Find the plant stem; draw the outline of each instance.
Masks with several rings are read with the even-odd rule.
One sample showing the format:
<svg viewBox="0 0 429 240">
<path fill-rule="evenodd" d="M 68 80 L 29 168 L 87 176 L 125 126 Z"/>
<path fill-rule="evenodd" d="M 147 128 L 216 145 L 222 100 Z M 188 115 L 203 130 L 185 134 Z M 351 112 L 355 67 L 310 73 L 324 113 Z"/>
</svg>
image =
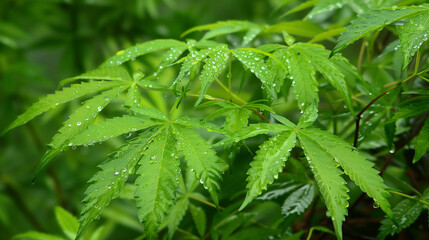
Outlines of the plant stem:
<svg viewBox="0 0 429 240">
<path fill-rule="evenodd" d="M 363 38 L 362 42 L 359 55 L 357 66 L 357 68 L 360 72 L 361 69 L 361 65 L 362 65 L 363 58 L 365 47 L 365 41 Z"/>
<path fill-rule="evenodd" d="M 413 74 L 411 75 L 394 86 L 385 91 L 381 94 L 375 98 L 369 103 L 357 114 L 355 131 L 354 138 L 354 147 L 357 147 L 359 132 L 359 127 L 361 116 L 367 109 L 379 99 L 390 92 L 408 81 L 416 76 L 418 74 Z"/>
<path fill-rule="evenodd" d="M 418 201 L 424 204 L 429 206 L 429 202 L 426 201 L 421 199 L 417 199 L 414 197 L 407 194 L 401 193 L 396 191 L 388 190 L 388 192 L 401 196 L 411 199 Z"/>
<path fill-rule="evenodd" d="M 217 208 L 221 210 L 225 210 L 225 208 L 221 207 L 222 206 L 216 207 L 216 205 L 212 203 L 197 197 L 190 195 L 188 195 L 188 197 L 195 200 L 205 204 L 209 206 L 217 209 Z"/>
</svg>

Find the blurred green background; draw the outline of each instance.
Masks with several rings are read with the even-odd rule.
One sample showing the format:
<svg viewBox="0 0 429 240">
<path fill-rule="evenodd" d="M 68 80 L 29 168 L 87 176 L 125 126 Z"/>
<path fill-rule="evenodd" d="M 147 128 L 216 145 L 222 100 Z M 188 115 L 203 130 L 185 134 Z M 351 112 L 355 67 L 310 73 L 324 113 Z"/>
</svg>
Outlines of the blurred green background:
<svg viewBox="0 0 429 240">
<path fill-rule="evenodd" d="M 276 0 L 233 0 L 219 0 L 213 1 L 193 0 L 12 0 L 0 0 L 0 130 L 2 130 L 41 96 L 53 92 L 57 87 L 60 80 L 95 68 L 103 61 L 117 51 L 137 43 L 159 38 L 171 38 L 180 39 L 180 34 L 191 27 L 223 20 L 234 19 L 246 20 L 262 23 L 275 23 L 283 12 L 275 8 L 288 1 Z M 95 173 L 97 165 L 105 159 L 107 154 L 120 144 L 121 140 L 113 141 L 87 149 L 81 148 L 67 151 L 59 155 L 39 177 L 34 185 L 31 184 L 31 176 L 43 154 L 47 149 L 46 145 L 67 117 L 67 112 L 79 105 L 77 101 L 49 112 L 0 138 L 0 239 L 9 239 L 17 234 L 29 231 L 38 231 L 61 235 L 61 231 L 55 219 L 54 207 L 60 205 L 75 215 L 79 214 L 87 180 Z M 105 210 L 102 222 L 107 226 L 104 234 L 110 239 L 129 239 L 141 235 L 142 227 L 137 222 L 135 207 L 130 201 L 115 200 L 110 208 Z"/>
</svg>

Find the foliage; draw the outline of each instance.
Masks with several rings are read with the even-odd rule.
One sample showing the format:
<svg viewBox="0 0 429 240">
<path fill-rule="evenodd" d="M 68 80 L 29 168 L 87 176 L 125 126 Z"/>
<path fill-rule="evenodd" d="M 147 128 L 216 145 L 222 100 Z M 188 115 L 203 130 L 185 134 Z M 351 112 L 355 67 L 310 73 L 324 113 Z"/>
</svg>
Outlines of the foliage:
<svg viewBox="0 0 429 240">
<path fill-rule="evenodd" d="M 108 58 L 96 68 L 60 82 L 59 91 L 42 97 L 0 133 L 7 136 L 12 129 L 26 124 L 41 114 L 63 108 L 66 103 L 73 106 L 68 117 L 54 135 L 33 176 L 34 182 L 53 159 L 59 161 L 69 148 L 85 150 L 97 143 L 114 143 L 116 149 L 90 178 L 79 220 L 62 208 L 56 208 L 56 218 L 65 238 L 34 231 L 17 234 L 15 238 L 44 239 L 95 239 L 103 235 L 105 224 L 93 231 L 91 225 L 119 202 L 126 207 L 133 198 L 137 208 L 131 218 L 125 218 L 126 225 L 141 233 L 139 238 L 248 239 L 297 239 L 304 234 L 334 234 L 337 239 L 359 235 L 363 232 L 347 232 L 351 224 L 346 222 L 346 216 L 353 217 L 358 207 L 373 206 L 375 216 L 387 215 L 380 226 L 377 238 L 383 239 L 411 227 L 428 207 L 428 183 L 424 181 L 417 187 L 415 177 L 408 180 L 404 168 L 417 169 L 428 161 L 429 138 L 428 101 L 428 64 L 429 4 L 414 5 L 393 1 L 363 1 L 321 0 L 301 3 L 293 1 L 278 3 L 278 9 L 293 9 L 280 14 L 289 20 L 268 25 L 244 21 L 225 21 L 194 27 L 183 33 L 187 40 L 161 39 L 132 44 Z M 358 41 L 362 41 L 357 58 L 347 52 Z M 318 212 L 326 212 L 332 223 L 331 227 Z M 3 42 L 13 47 L 14 43 L 4 38 Z M 347 14 L 349 22 L 340 21 Z M 296 222 L 303 222 L 302 226 L 296 228 Z M 145 227 L 134 223 L 136 219 Z M 198 38 L 199 31 L 206 32 Z"/>
</svg>

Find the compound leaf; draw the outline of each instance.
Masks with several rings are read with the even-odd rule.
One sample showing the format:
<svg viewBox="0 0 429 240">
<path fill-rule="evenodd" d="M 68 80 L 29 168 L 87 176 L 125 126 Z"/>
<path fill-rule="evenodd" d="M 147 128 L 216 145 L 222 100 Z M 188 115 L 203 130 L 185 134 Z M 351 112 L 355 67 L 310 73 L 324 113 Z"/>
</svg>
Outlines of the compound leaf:
<svg viewBox="0 0 429 240">
<path fill-rule="evenodd" d="M 247 206 L 251 201 L 262 193 L 262 190 L 266 190 L 268 184 L 272 184 L 274 180 L 278 178 L 278 174 L 283 171 L 286 161 L 290 154 L 290 152 L 295 145 L 296 141 L 296 133 L 292 130 L 287 132 L 283 132 L 272 137 L 261 145 L 254 159 L 250 164 L 250 168 L 248 171 L 248 178 L 246 179 L 248 183 L 246 187 L 248 191 L 245 199 L 240 208 L 240 210 Z"/>
</svg>

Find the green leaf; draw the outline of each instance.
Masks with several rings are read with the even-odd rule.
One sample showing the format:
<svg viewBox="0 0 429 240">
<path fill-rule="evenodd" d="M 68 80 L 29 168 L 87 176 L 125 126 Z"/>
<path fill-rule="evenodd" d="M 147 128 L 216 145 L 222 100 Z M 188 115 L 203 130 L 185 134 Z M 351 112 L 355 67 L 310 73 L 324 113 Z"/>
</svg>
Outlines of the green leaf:
<svg viewBox="0 0 429 240">
<path fill-rule="evenodd" d="M 301 187 L 302 187 L 303 183 L 294 180 L 290 180 L 282 183 L 275 183 L 270 186 L 270 189 L 259 197 L 256 199 L 263 200 L 271 200 L 279 198 L 279 197 L 287 194 Z"/>
<path fill-rule="evenodd" d="M 187 44 L 180 41 L 169 39 L 159 39 L 161 40 L 156 40 L 135 45 L 124 50 L 118 51 L 115 56 L 111 57 L 104 62 L 102 66 L 111 66 L 120 65 L 125 62 L 130 60 L 134 60 L 138 57 L 146 54 L 158 51 L 165 50 L 173 48 L 174 49 L 180 49 L 187 48 Z"/>
<path fill-rule="evenodd" d="M 283 132 L 272 137 L 261 145 L 254 159 L 250 164 L 250 168 L 247 174 L 249 175 L 247 179 L 248 183 L 246 187 L 248 191 L 245 199 L 240 208 L 241 210 L 248 205 L 251 201 L 262 193 L 262 190 L 266 190 L 268 184 L 272 184 L 274 180 L 278 178 L 278 174 L 283 171 L 286 161 L 290 154 L 290 152 L 295 145 L 296 141 L 296 134 L 293 130 L 292 132 Z"/>
<path fill-rule="evenodd" d="M 307 161 L 317 183 L 328 210 L 328 214 L 332 219 L 335 231 L 338 239 L 342 239 L 342 222 L 344 221 L 347 214 L 348 201 L 349 197 L 347 193 L 348 191 L 345 180 L 340 176 L 344 173 L 338 168 L 339 165 L 320 143 L 320 142 L 314 140 L 310 134 L 314 129 L 309 130 L 302 130 L 298 132 L 298 137 L 307 159 Z"/>
<path fill-rule="evenodd" d="M 47 111 L 55 108 L 62 104 L 74 99 L 93 93 L 104 90 L 119 86 L 125 83 L 121 81 L 92 81 L 90 82 L 83 82 L 79 84 L 74 84 L 69 87 L 64 88 L 60 91 L 56 91 L 54 94 L 50 94 L 44 97 L 40 98 L 38 102 L 35 103 L 22 114 L 11 124 L 7 128 L 1 132 L 0 137 L 12 129 L 22 125 L 26 123 L 34 118 Z"/>
<path fill-rule="evenodd" d="M 391 121 L 398 120 L 404 118 L 408 118 L 416 116 L 425 113 L 429 111 L 429 96 L 424 96 L 420 97 L 417 97 L 410 100 L 402 103 L 401 105 L 400 103 L 399 109 L 395 114 Z"/>
<path fill-rule="evenodd" d="M 203 61 L 206 63 L 203 67 L 200 78 L 201 82 L 201 92 L 199 97 L 195 104 L 195 106 L 199 104 L 202 100 L 204 98 L 205 94 L 212 83 L 222 72 L 225 64 L 226 64 L 229 58 L 229 51 L 227 45 L 222 44 L 213 49 L 208 53 L 207 58 Z"/>
<path fill-rule="evenodd" d="M 183 62 L 179 73 L 175 80 L 173 81 L 172 86 L 174 90 L 176 88 L 177 84 L 179 84 L 184 77 L 187 76 L 191 75 L 192 78 L 191 72 L 193 71 L 193 68 L 197 68 L 199 71 L 199 65 L 207 56 L 211 51 L 208 49 L 203 49 L 199 51 L 191 49 L 185 60 Z"/>
<path fill-rule="evenodd" d="M 78 230 L 79 224 L 76 218 L 70 213 L 64 209 L 60 207 L 55 207 L 55 212 L 56 218 L 60 226 L 64 233 L 68 238 L 69 239 L 75 239 Z"/>
<path fill-rule="evenodd" d="M 122 81 L 133 81 L 132 77 L 129 74 L 125 67 L 121 66 L 103 66 L 105 67 L 100 67 L 77 76 L 70 78 L 65 79 L 59 83 L 61 84 L 59 85 L 64 85 L 69 82 L 77 80 L 101 80 Z"/>
<path fill-rule="evenodd" d="M 24 233 L 14 236 L 13 240 L 14 239 L 18 239 L 33 240 L 65 240 L 64 238 L 52 235 L 39 232 L 31 231 L 29 232 Z"/>
<path fill-rule="evenodd" d="M 321 27 L 314 23 L 309 21 L 302 21 L 298 20 L 296 21 L 284 22 L 269 26 L 263 30 L 263 33 L 280 33 L 284 31 L 285 31 L 289 34 L 303 37 L 312 38 L 321 33 L 325 31 L 321 28 Z"/>
<path fill-rule="evenodd" d="M 221 159 L 217 156 L 215 151 L 211 147 L 199 134 L 192 130 L 181 126 L 173 125 L 173 133 L 177 141 L 177 146 L 184 156 L 187 164 L 191 171 L 195 173 L 195 176 L 200 182 L 209 192 L 215 204 L 218 205 L 218 197 L 216 192 L 220 189 L 219 183 L 222 178 L 223 169 L 222 166 L 223 164 Z"/>
<path fill-rule="evenodd" d="M 238 142 L 242 140 L 262 134 L 273 133 L 279 133 L 285 131 L 289 131 L 293 130 L 294 127 L 284 125 L 275 123 L 258 123 L 256 124 L 251 124 L 247 127 L 237 131 L 233 133 L 230 137 L 223 140 L 213 146 L 214 147 L 218 147 L 218 145 L 223 145 L 228 144 L 234 142 Z"/>
<path fill-rule="evenodd" d="M 225 130 L 230 132 L 234 132 L 247 126 L 248 124 L 249 113 L 247 109 L 243 108 L 236 108 L 236 109 L 230 112 L 227 116 L 225 120 L 224 126 Z"/>
<path fill-rule="evenodd" d="M 387 186 L 384 184 L 383 180 L 379 175 L 379 171 L 373 168 L 374 164 L 366 159 L 350 144 L 344 141 L 343 139 L 328 132 L 317 129 L 300 130 L 300 136 L 305 134 L 307 138 L 311 140 L 318 148 L 322 150 L 339 164 L 352 181 L 364 192 L 374 200 L 388 216 L 391 216 L 391 212 L 390 205 L 387 199 L 388 199 L 390 195 L 387 190 Z"/>
<path fill-rule="evenodd" d="M 90 124 L 94 121 L 99 112 L 114 98 L 115 98 L 124 90 L 123 86 L 119 86 L 110 90 L 102 92 L 102 93 L 86 101 L 83 106 L 82 106 L 77 109 L 70 115 L 69 119 L 65 121 L 63 127 L 60 128 L 57 133 L 53 138 L 50 144 L 48 145 L 50 149 L 46 151 L 35 172 L 33 176 L 33 182 L 37 176 L 42 169 L 49 163 L 52 158 L 62 151 L 63 151 L 74 144 L 69 142 L 70 138 L 71 139 L 82 131 Z"/>
<path fill-rule="evenodd" d="M 426 10 L 425 8 L 417 7 L 409 7 L 404 9 L 392 9 L 372 10 L 367 13 L 362 14 L 358 15 L 357 19 L 352 20 L 350 25 L 346 27 L 346 31 L 342 33 L 338 41 L 339 41 L 333 50 L 332 56 L 346 47 L 364 36 L 374 31 L 380 30 L 386 26 L 394 22 L 402 19 L 408 17 L 419 14 Z"/>
<path fill-rule="evenodd" d="M 405 24 L 399 31 L 399 36 L 401 44 L 401 49 L 403 57 L 403 70 L 407 67 L 411 60 L 411 59 L 415 54 L 422 44 L 428 40 L 429 28 L 429 10 L 427 10 L 420 15 L 416 16 L 409 19 L 408 23 Z"/>
<path fill-rule="evenodd" d="M 263 27 L 260 25 L 252 23 L 245 21 L 236 21 L 222 21 L 212 24 L 203 25 L 191 28 L 183 33 L 181 37 L 185 36 L 193 32 L 197 31 L 210 30 L 203 36 L 202 40 L 210 39 L 218 36 L 244 31 L 248 31 L 244 37 L 242 45 L 244 46 L 251 42 L 259 33 Z"/>
<path fill-rule="evenodd" d="M 141 95 L 139 87 L 135 84 L 128 89 L 128 90 L 125 102 L 125 106 L 132 107 L 140 107 L 141 103 Z"/>
<path fill-rule="evenodd" d="M 204 121 L 200 119 L 195 118 L 191 118 L 187 116 L 183 116 L 185 117 L 181 117 L 174 120 L 174 123 L 190 128 L 204 129 L 210 132 L 222 133 L 224 132 L 222 128 L 219 126 L 213 123 Z"/>
<path fill-rule="evenodd" d="M 307 184 L 292 192 L 285 200 L 282 206 L 282 213 L 286 218 L 290 215 L 295 214 L 299 215 L 301 214 L 309 207 L 315 196 L 315 186 L 312 184 Z"/>
<path fill-rule="evenodd" d="M 90 224 L 94 221 L 99 218 L 104 208 L 108 206 L 111 200 L 118 197 L 129 175 L 134 173 L 135 166 L 141 157 L 145 146 L 147 144 L 148 136 L 144 133 L 130 142 L 124 145 L 113 155 L 105 162 L 99 165 L 100 171 L 95 174 L 90 180 L 91 185 L 87 189 L 85 193 L 86 197 L 84 199 L 85 204 L 81 212 L 81 215 L 79 219 L 80 224 L 76 240 L 80 239 Z"/>
<path fill-rule="evenodd" d="M 138 215 L 140 221 L 144 222 L 145 229 L 148 239 L 155 239 L 159 226 L 175 201 L 176 191 L 179 187 L 179 179 L 181 175 L 179 166 L 180 162 L 177 157 L 176 142 L 170 132 L 168 125 L 160 131 L 157 136 L 153 139 L 144 152 L 144 156 L 139 162 L 140 166 L 137 172 L 139 176 L 136 180 L 136 189 L 135 196 L 139 210 Z"/>
<path fill-rule="evenodd" d="M 425 122 L 417 137 L 416 138 L 415 153 L 413 159 L 413 163 L 414 163 L 418 162 L 429 149 L 429 117 Z"/>
<path fill-rule="evenodd" d="M 265 55 L 261 53 L 256 52 L 249 50 L 237 49 L 232 52 L 235 57 L 247 68 L 260 80 L 262 84 L 261 88 L 266 88 L 269 94 L 269 98 L 276 99 L 276 92 L 274 88 L 275 87 L 274 80 L 273 76 L 264 60 Z"/>
<path fill-rule="evenodd" d="M 411 225 L 420 215 L 423 209 L 422 204 L 418 201 L 414 199 L 404 199 L 392 209 L 393 211 L 393 219 L 385 219 L 381 221 L 381 225 L 376 239 L 384 240 L 389 234 L 393 236 L 395 234 L 401 232 L 405 228 Z"/>
<path fill-rule="evenodd" d="M 306 108 L 299 120 L 299 122 L 297 126 L 299 128 L 305 128 L 313 124 L 316 120 L 318 116 L 318 107 L 314 101 L 311 105 Z"/>
<path fill-rule="evenodd" d="M 159 110 L 154 108 L 140 107 L 131 107 L 130 109 L 136 114 L 146 118 L 150 118 L 158 120 L 165 121 L 167 120 L 167 117 Z"/>
<path fill-rule="evenodd" d="M 344 76 L 334 63 L 330 61 L 329 56 L 329 51 L 325 49 L 322 45 L 308 44 L 297 44 L 292 46 L 307 58 L 305 59 L 310 62 L 325 78 L 333 86 L 339 91 L 352 115 L 354 115 L 354 113 L 351 94 L 349 88 L 346 83 Z"/>
<path fill-rule="evenodd" d="M 287 53 L 287 57 L 286 62 L 287 62 L 291 80 L 292 80 L 292 85 L 295 91 L 295 96 L 298 102 L 298 106 L 302 112 L 309 106 L 314 102 L 317 107 L 319 100 L 318 93 L 318 84 L 315 78 L 315 69 L 312 65 L 310 61 L 307 59 L 294 48 L 289 48 Z"/>
<path fill-rule="evenodd" d="M 200 207 L 190 204 L 189 207 L 191 214 L 198 232 L 201 237 L 203 237 L 205 233 L 206 225 L 206 216 L 204 210 Z"/>
<path fill-rule="evenodd" d="M 106 121 L 98 122 L 97 125 L 92 125 L 90 126 L 72 139 L 69 141 L 73 145 L 85 145 L 83 146 L 91 145 L 95 143 L 100 143 L 114 137 L 116 137 L 122 134 L 127 133 L 131 134 L 133 132 L 152 127 L 163 123 L 143 118 L 134 116 L 124 115 L 125 116 L 106 119 Z"/>
<path fill-rule="evenodd" d="M 170 211 L 170 213 L 168 216 L 168 233 L 169 239 L 173 239 L 172 238 L 183 217 L 188 209 L 189 203 L 189 198 L 187 197 L 182 197 L 182 198 L 178 200 L 174 206 Z"/>
<path fill-rule="evenodd" d="M 310 19 L 317 15 L 330 11 L 332 11 L 336 9 L 342 8 L 346 2 L 346 0 L 319 0 L 311 11 L 307 16 Z"/>
</svg>

